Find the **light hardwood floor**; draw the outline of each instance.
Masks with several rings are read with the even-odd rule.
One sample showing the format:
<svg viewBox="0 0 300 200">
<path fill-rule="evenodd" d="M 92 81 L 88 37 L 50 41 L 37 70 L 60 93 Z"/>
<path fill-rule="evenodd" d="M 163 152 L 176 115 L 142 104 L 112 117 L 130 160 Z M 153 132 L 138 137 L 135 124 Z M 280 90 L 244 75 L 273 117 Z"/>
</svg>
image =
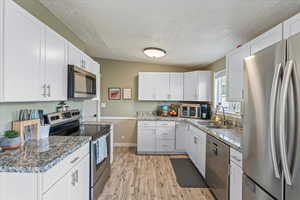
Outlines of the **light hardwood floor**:
<svg viewBox="0 0 300 200">
<path fill-rule="evenodd" d="M 115 148 L 115 160 L 112 166 L 112 174 L 105 187 L 103 192 L 98 200 L 214 200 L 214 199 L 208 189 L 203 188 L 182 188 L 177 184 L 175 175 L 169 158 L 172 157 L 184 157 L 182 156 L 178 156 L 140 155 L 136 155 L 135 148 Z"/>
</svg>

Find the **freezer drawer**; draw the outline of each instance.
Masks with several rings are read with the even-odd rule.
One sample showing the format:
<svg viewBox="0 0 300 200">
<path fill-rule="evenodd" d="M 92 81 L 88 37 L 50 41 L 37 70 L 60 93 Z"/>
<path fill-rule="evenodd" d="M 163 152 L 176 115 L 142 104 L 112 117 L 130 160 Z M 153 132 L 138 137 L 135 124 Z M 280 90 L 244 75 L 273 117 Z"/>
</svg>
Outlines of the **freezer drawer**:
<svg viewBox="0 0 300 200">
<path fill-rule="evenodd" d="M 276 200 L 273 198 L 267 193 L 257 185 L 245 175 L 243 177 L 243 200 Z"/>
</svg>

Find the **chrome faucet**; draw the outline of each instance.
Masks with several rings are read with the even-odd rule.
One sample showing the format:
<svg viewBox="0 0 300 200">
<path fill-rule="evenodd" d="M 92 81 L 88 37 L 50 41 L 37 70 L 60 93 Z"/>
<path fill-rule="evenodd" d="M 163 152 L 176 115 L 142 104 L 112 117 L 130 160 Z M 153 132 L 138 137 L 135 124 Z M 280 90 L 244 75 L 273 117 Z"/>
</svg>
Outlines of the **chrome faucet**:
<svg viewBox="0 0 300 200">
<path fill-rule="evenodd" d="M 226 124 L 225 111 L 224 106 L 221 105 L 221 103 L 218 103 L 216 107 L 215 114 L 216 117 L 217 115 L 217 113 L 220 106 L 222 108 L 223 118 L 223 123 L 224 127 Z"/>
</svg>

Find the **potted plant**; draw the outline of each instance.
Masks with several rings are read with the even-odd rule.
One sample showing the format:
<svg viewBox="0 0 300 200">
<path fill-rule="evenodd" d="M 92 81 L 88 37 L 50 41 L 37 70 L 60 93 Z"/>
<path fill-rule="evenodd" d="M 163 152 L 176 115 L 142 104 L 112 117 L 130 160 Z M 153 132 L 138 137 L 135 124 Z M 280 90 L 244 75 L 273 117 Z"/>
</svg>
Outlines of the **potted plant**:
<svg viewBox="0 0 300 200">
<path fill-rule="evenodd" d="M 16 131 L 12 130 L 7 130 L 9 131 L 5 131 L 4 135 L 5 136 L 0 139 L 0 147 L 3 149 L 14 149 L 19 147 L 21 142 L 19 135 L 20 134 Z"/>
</svg>

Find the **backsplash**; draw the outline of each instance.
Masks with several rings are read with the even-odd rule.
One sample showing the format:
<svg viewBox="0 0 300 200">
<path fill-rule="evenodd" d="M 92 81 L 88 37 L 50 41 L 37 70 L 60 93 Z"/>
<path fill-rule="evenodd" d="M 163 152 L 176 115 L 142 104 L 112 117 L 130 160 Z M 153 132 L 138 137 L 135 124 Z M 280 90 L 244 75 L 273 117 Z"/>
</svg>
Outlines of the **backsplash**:
<svg viewBox="0 0 300 200">
<path fill-rule="evenodd" d="M 11 127 L 11 123 L 12 121 L 17 119 L 17 115 L 19 110 L 24 109 L 43 109 L 45 113 L 54 112 L 56 111 L 56 107 L 59 102 L 33 102 L 29 103 L 0 103 L 0 136 L 6 130 L 10 129 Z M 69 102 L 65 102 L 70 106 L 70 109 L 82 109 L 82 105 L 83 105 L 81 101 L 67 101 Z"/>
</svg>

